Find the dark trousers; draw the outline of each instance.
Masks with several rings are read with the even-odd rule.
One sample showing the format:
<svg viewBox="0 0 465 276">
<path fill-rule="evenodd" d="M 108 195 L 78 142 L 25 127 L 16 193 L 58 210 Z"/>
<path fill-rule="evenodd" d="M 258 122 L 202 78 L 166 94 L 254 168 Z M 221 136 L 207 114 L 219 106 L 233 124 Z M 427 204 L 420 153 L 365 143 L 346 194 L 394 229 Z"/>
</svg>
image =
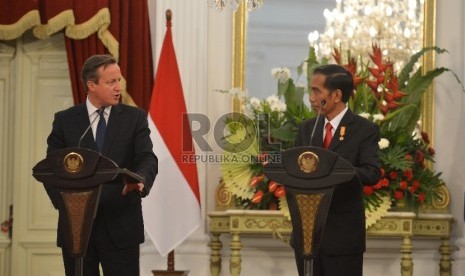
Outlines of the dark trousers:
<svg viewBox="0 0 465 276">
<path fill-rule="evenodd" d="M 330 255 L 320 254 L 315 257 L 313 261 L 313 276 L 362 276 L 363 272 L 363 253 L 358 254 L 346 255 Z M 296 262 L 298 271 L 300 276 L 304 276 L 304 259 L 297 254 L 296 255 Z"/>
<path fill-rule="evenodd" d="M 97 215 L 95 220 L 86 255 L 83 262 L 83 276 L 100 276 L 99 264 L 101 264 L 104 276 L 135 276 L 139 275 L 139 245 L 137 245 L 125 248 L 118 248 L 114 246 L 112 242 L 102 218 Z M 75 259 L 71 258 L 63 249 L 63 257 L 66 275 L 67 276 L 75 276 Z"/>
</svg>

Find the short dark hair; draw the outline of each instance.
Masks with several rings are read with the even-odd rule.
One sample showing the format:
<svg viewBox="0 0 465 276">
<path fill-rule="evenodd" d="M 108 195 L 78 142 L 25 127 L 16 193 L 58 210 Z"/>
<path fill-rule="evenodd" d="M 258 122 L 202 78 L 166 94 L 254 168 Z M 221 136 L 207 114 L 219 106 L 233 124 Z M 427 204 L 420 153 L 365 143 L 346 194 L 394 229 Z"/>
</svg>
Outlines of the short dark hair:
<svg viewBox="0 0 465 276">
<path fill-rule="evenodd" d="M 335 64 L 328 64 L 326 65 L 321 65 L 315 68 L 313 72 L 313 75 L 317 74 L 321 74 L 326 76 L 324 84 L 323 84 L 325 88 L 332 92 L 338 89 L 342 90 L 342 102 L 347 103 L 353 93 L 354 85 L 352 74 L 342 66 Z"/>
<path fill-rule="evenodd" d="M 82 68 L 81 73 L 81 80 L 85 91 L 87 94 L 88 90 L 87 81 L 91 81 L 98 84 L 99 78 L 98 69 L 102 66 L 106 67 L 112 64 L 116 64 L 117 60 L 112 56 L 107 54 L 102 55 L 94 55 L 88 58 L 85 62 Z"/>
</svg>

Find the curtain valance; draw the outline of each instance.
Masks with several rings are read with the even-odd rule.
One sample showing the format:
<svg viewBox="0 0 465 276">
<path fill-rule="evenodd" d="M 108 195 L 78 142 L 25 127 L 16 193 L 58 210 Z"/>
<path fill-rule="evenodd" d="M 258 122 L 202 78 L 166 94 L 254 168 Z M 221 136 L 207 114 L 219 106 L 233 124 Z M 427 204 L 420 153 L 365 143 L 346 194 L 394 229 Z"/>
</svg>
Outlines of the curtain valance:
<svg viewBox="0 0 465 276">
<path fill-rule="evenodd" d="M 123 100 L 127 103 L 137 105 L 147 110 L 153 86 L 153 71 L 147 0 L 12 0 L 0 0 L 0 40 L 11 40 L 19 38 L 28 30 L 32 29 L 33 35 L 40 39 L 45 39 L 58 32 L 64 30 L 69 65 L 75 103 L 81 102 L 85 99 L 86 95 L 79 83 L 79 71 L 86 58 L 94 54 L 109 53 L 118 59 L 126 84 Z"/>
</svg>

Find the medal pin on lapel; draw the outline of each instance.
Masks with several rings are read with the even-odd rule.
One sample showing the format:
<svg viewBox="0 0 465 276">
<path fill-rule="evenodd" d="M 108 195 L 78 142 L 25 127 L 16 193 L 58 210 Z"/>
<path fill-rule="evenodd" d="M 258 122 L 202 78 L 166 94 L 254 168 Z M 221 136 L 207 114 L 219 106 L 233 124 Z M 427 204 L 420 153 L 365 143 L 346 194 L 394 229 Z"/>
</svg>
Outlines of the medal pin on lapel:
<svg viewBox="0 0 465 276">
<path fill-rule="evenodd" d="M 346 132 L 346 128 L 345 126 L 341 126 L 340 133 L 340 135 L 339 140 L 342 141 L 344 140 L 345 132 Z"/>
</svg>

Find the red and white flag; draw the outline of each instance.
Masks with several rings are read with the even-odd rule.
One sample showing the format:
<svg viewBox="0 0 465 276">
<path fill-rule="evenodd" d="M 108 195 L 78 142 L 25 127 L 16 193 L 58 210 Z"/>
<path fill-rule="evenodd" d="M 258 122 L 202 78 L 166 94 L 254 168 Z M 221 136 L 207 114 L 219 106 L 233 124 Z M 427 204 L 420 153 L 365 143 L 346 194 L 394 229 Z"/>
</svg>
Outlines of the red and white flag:
<svg viewBox="0 0 465 276">
<path fill-rule="evenodd" d="M 183 161 L 183 157 L 195 155 L 190 127 L 187 121 L 183 119 L 187 114 L 181 81 L 171 34 L 171 21 L 167 21 L 167 28 L 160 56 L 150 105 L 148 118 L 152 141 L 154 145 L 154 151 L 158 158 L 158 174 L 150 193 L 148 197 L 143 200 L 143 209 L 145 229 L 160 254 L 164 256 L 173 250 L 195 231 L 201 222 L 201 211 L 198 179 L 196 163 Z"/>
</svg>

